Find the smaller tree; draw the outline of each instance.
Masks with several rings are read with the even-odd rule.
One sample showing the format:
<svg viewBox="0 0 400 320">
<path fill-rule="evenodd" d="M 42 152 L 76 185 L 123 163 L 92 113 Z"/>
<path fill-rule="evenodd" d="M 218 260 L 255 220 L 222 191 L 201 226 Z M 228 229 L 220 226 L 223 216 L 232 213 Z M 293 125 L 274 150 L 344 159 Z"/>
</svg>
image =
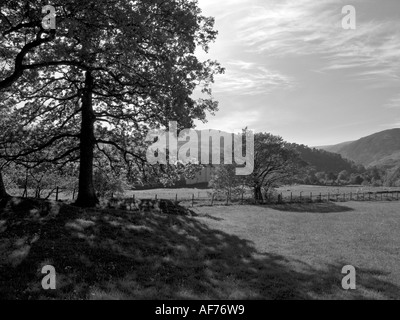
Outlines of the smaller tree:
<svg viewBox="0 0 400 320">
<path fill-rule="evenodd" d="M 326 184 L 326 176 L 325 172 L 317 172 L 315 175 L 317 179 L 319 184 L 324 185 Z"/>
<path fill-rule="evenodd" d="M 112 172 L 107 173 L 102 170 L 95 170 L 94 175 L 94 186 L 96 190 L 98 195 L 100 198 L 109 197 L 114 196 L 112 195 L 122 196 L 125 192 L 129 186 L 128 185 L 123 177 L 114 175 Z"/>
<path fill-rule="evenodd" d="M 337 179 L 337 183 L 340 184 L 347 184 L 349 182 L 350 176 L 349 172 L 346 170 L 344 170 L 340 172 Z"/>
<path fill-rule="evenodd" d="M 326 179 L 328 183 L 329 184 L 333 185 L 337 179 L 337 175 L 335 173 L 331 172 L 330 172 L 326 175 Z"/>
<path fill-rule="evenodd" d="M 253 188 L 256 201 L 263 200 L 263 193 L 265 194 L 280 184 L 291 180 L 299 170 L 302 162 L 298 153 L 293 146 L 285 142 L 281 137 L 266 133 L 258 133 L 255 135 L 254 156 L 254 170 L 252 174 L 246 178 L 247 185 L 252 188 Z"/>
<path fill-rule="evenodd" d="M 364 181 L 363 177 L 361 175 L 357 174 L 352 174 L 351 177 L 351 184 L 356 185 L 361 185 Z"/>
<path fill-rule="evenodd" d="M 236 175 L 236 169 L 235 165 L 221 165 L 216 167 L 212 174 L 212 178 L 209 184 L 211 188 L 212 188 L 218 193 L 222 193 L 227 196 L 231 201 L 234 196 L 242 195 L 245 191 L 244 177 Z"/>
</svg>

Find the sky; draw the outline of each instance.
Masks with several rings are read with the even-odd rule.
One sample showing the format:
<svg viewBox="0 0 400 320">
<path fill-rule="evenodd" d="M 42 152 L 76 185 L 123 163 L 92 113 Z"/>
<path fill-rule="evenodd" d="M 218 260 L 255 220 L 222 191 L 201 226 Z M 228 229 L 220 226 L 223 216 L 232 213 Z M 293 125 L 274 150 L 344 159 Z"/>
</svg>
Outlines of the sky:
<svg viewBox="0 0 400 320">
<path fill-rule="evenodd" d="M 213 86 L 213 96 L 219 103 L 219 110 L 215 116 L 209 115 L 207 124 L 197 123 L 197 129 L 213 129 L 234 132 L 246 127 L 257 132 L 269 132 L 283 137 L 286 141 L 315 146 L 325 146 L 358 139 L 368 135 L 388 129 L 400 127 L 400 0 L 198 0 L 204 15 L 216 17 L 215 29 L 219 32 L 216 42 L 212 44 L 208 54 L 199 51 L 197 55 L 201 60 L 209 59 L 218 60 L 226 70 L 225 75 L 218 75 Z M 356 29 L 343 29 L 342 20 L 348 15 L 341 12 L 345 5 L 353 5 L 356 11 Z"/>
</svg>

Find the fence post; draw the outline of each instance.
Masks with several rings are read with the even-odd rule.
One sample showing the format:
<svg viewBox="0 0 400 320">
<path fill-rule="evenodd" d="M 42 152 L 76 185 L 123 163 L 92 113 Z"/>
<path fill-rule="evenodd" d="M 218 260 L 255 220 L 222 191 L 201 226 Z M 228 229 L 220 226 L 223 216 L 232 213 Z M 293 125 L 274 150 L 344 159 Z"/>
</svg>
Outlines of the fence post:
<svg viewBox="0 0 400 320">
<path fill-rule="evenodd" d="M 313 195 L 311 191 L 310 195 L 310 199 L 312 203 L 313 201 Z"/>
<path fill-rule="evenodd" d="M 74 187 L 73 191 L 72 200 L 75 200 L 75 196 L 76 190 Z"/>
<path fill-rule="evenodd" d="M 213 206 L 214 202 L 214 192 L 212 195 L 211 206 Z"/>
<path fill-rule="evenodd" d="M 192 207 L 194 207 L 194 200 L 195 196 L 193 193 L 192 198 Z"/>
<path fill-rule="evenodd" d="M 56 190 L 56 201 L 60 200 L 58 199 L 59 197 L 59 188 L 57 185 Z"/>
<path fill-rule="evenodd" d="M 156 193 L 155 198 L 156 202 L 158 199 L 158 195 Z"/>
<path fill-rule="evenodd" d="M 175 199 L 175 204 L 178 204 L 178 194 L 176 194 Z"/>
<path fill-rule="evenodd" d="M 292 203 L 293 201 L 293 193 L 291 192 L 290 202 Z"/>
</svg>

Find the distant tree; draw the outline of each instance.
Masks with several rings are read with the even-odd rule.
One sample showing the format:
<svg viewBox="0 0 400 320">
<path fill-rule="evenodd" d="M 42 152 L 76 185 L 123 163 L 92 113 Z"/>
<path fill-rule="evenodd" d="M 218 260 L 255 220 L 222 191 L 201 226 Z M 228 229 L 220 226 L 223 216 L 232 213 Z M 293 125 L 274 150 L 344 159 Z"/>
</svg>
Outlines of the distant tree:
<svg viewBox="0 0 400 320">
<path fill-rule="evenodd" d="M 364 181 L 363 177 L 359 174 L 352 174 L 351 177 L 351 184 L 356 185 L 361 185 Z"/>
<path fill-rule="evenodd" d="M 244 183 L 245 181 L 242 176 L 236 176 L 236 165 L 221 165 L 220 166 L 216 166 L 212 174 L 212 177 L 209 186 L 219 193 L 221 192 L 228 196 L 230 200 L 234 195 L 238 195 L 244 192 Z"/>
<path fill-rule="evenodd" d="M 384 181 L 384 185 L 390 187 L 400 187 L 400 167 L 395 167 L 387 172 L 386 176 L 382 178 Z"/>
<path fill-rule="evenodd" d="M 326 180 L 328 184 L 332 185 L 336 182 L 337 178 L 337 175 L 335 173 L 331 172 L 330 172 L 326 174 Z"/>
<path fill-rule="evenodd" d="M 325 184 L 326 182 L 326 173 L 324 172 L 317 172 L 315 175 L 317 179 L 320 184 Z"/>
<path fill-rule="evenodd" d="M 382 180 L 378 179 L 372 178 L 371 183 L 371 185 L 375 187 L 379 187 L 383 186 L 383 184 Z"/>
<path fill-rule="evenodd" d="M 350 178 L 350 173 L 346 170 L 341 171 L 338 175 L 337 180 L 338 185 L 339 184 L 346 184 L 348 183 Z"/>
<path fill-rule="evenodd" d="M 338 176 L 338 180 L 343 181 L 348 181 L 348 180 L 350 177 L 350 175 L 348 171 L 344 170 L 340 172 Z"/>
</svg>

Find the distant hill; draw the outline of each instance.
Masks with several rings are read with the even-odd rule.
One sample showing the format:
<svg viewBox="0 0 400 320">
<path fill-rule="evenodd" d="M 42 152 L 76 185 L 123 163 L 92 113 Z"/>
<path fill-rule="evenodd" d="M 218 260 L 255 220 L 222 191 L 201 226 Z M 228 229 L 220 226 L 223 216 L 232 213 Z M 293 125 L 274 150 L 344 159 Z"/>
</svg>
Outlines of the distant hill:
<svg viewBox="0 0 400 320">
<path fill-rule="evenodd" d="M 304 145 L 292 144 L 299 153 L 302 160 L 309 165 L 315 168 L 317 172 L 321 172 L 332 173 L 337 174 L 345 170 L 351 173 L 357 172 L 358 169 L 355 163 L 347 159 L 345 159 L 339 154 L 322 150 L 315 148 L 310 148 Z"/>
<path fill-rule="evenodd" d="M 333 146 L 319 147 L 321 149 L 328 151 L 335 152 L 350 160 L 368 167 L 375 166 L 385 168 L 392 168 L 400 165 L 400 128 L 397 128 L 377 133 L 353 142 L 348 142 Z"/>
<path fill-rule="evenodd" d="M 315 147 L 315 148 L 324 150 L 330 152 L 337 153 L 343 148 L 354 142 L 355 141 L 351 141 L 349 142 L 345 142 L 335 145 L 329 146 L 325 146 Z"/>
</svg>

